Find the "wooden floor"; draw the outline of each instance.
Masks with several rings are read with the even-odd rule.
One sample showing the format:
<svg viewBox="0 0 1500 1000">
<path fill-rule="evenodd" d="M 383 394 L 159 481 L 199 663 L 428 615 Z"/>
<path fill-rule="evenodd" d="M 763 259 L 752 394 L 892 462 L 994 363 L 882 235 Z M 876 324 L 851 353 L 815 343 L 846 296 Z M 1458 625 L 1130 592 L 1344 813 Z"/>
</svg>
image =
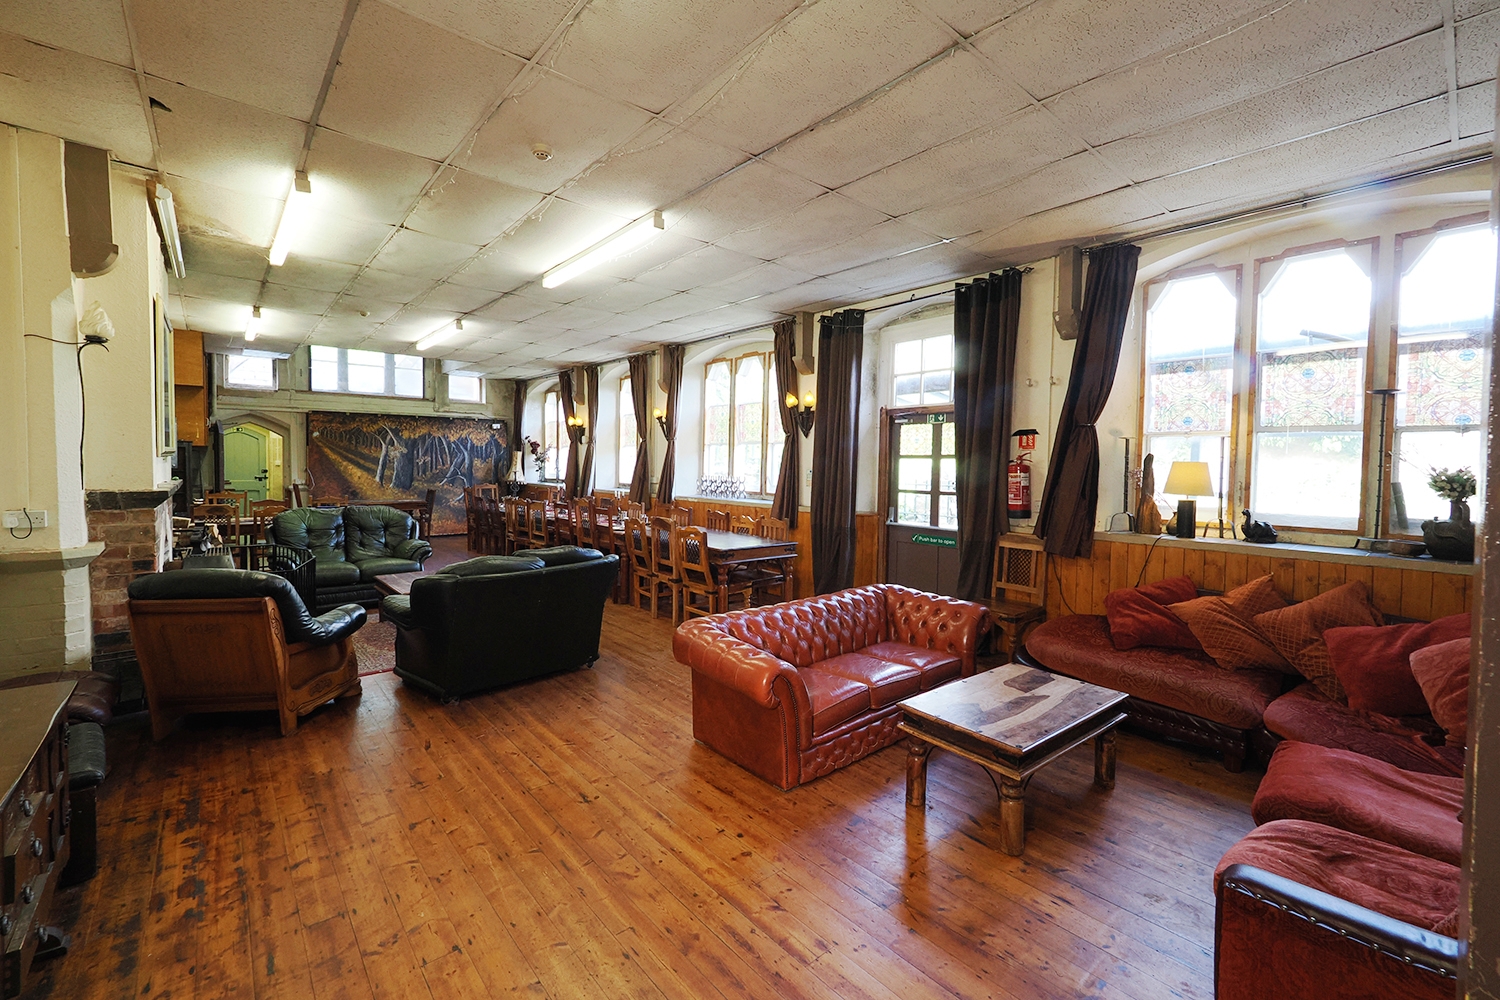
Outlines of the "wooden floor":
<svg viewBox="0 0 1500 1000">
<path fill-rule="evenodd" d="M 1215 760 L 1125 734 L 1120 740 L 1117 788 L 1107 793 L 1092 788 L 1092 749 L 1085 745 L 1036 776 L 1029 789 L 1025 857 L 1000 853 L 996 793 L 981 768 L 934 752 L 925 815 L 904 807 L 905 750 L 899 745 L 789 794 L 774 789 L 692 741 L 688 671 L 670 658 L 670 626 L 633 609 L 608 607 L 603 659 L 593 668 L 443 707 L 386 674 L 365 678 L 364 697 L 322 708 L 283 740 L 271 715 L 193 719 L 156 745 L 143 718 L 110 727 L 111 775 L 100 796 L 102 870 L 88 885 L 62 893 L 55 911 L 75 939 L 71 954 L 43 969 L 26 996 L 65 998 L 575 998 L 1125 998 L 1212 997 L 1212 866 L 1251 825 L 1248 806 L 1257 775 L 1228 775 Z"/>
</svg>

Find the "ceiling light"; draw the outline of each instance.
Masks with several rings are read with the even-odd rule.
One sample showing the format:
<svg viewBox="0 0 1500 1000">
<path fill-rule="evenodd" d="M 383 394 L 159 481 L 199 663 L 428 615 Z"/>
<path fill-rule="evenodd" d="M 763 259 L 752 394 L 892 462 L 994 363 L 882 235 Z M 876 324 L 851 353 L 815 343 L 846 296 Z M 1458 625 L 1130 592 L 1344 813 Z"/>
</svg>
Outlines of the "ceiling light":
<svg viewBox="0 0 1500 1000">
<path fill-rule="evenodd" d="M 185 276 L 185 266 L 179 230 L 175 213 L 175 203 L 171 191 L 161 184 L 152 184 L 152 192 L 161 239 L 166 255 L 169 269 L 174 276 L 180 279 Z"/>
<path fill-rule="evenodd" d="M 446 340 L 456 332 L 463 331 L 463 319 L 456 319 L 451 327 L 446 324 L 415 343 L 416 351 L 424 351 Z"/>
<path fill-rule="evenodd" d="M 664 227 L 662 212 L 656 211 L 638 220 L 600 243 L 545 273 L 542 282 L 544 288 L 554 288 L 579 275 L 644 244 L 661 233 Z"/>
<path fill-rule="evenodd" d="M 255 340 L 260 330 L 262 322 L 260 305 L 257 305 L 252 307 L 252 313 L 250 318 L 246 325 L 244 337 L 246 342 L 251 342 Z"/>
<path fill-rule="evenodd" d="M 305 227 L 307 210 L 310 199 L 310 183 L 306 172 L 298 170 L 295 175 L 294 183 L 288 195 L 269 254 L 269 261 L 272 266 L 282 266 L 292 245 L 298 242 Z"/>
</svg>

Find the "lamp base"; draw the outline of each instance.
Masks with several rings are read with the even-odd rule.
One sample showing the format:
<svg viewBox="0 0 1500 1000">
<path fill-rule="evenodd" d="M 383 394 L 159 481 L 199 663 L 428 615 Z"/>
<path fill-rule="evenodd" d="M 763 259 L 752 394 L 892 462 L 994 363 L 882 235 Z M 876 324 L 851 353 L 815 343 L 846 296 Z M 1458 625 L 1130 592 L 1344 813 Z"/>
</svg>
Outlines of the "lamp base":
<svg viewBox="0 0 1500 1000">
<path fill-rule="evenodd" d="M 1176 518 L 1176 537 L 1190 539 L 1196 537 L 1196 501 L 1191 499 L 1179 500 Z"/>
</svg>

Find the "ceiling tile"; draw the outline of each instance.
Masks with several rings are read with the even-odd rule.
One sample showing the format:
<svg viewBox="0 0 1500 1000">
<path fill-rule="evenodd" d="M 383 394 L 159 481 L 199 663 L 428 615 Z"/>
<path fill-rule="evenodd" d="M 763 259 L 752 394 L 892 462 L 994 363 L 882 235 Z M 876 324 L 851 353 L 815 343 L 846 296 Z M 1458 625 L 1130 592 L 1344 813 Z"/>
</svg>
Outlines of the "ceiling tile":
<svg viewBox="0 0 1500 1000">
<path fill-rule="evenodd" d="M 183 296 L 181 300 L 186 314 L 187 328 L 201 332 L 234 335 L 242 335 L 249 316 L 249 305 L 211 299 Z"/>
<path fill-rule="evenodd" d="M 319 123 L 329 128 L 413 154 L 440 160 L 449 156 L 520 71 L 522 63 L 379 3 L 364 3 L 356 15 Z"/>
<path fill-rule="evenodd" d="M 599 273 L 619 278 L 634 279 L 668 262 L 704 248 L 710 245 L 669 229 L 650 241 L 628 253 L 601 264 L 598 269 Z"/>
<path fill-rule="evenodd" d="M 971 249 L 980 258 L 1000 257 L 1005 264 L 1021 264 L 1056 253 L 1055 247 L 1042 252 L 1016 255 L 1012 248 L 1072 244 L 1104 238 L 1124 231 L 1128 224 L 1140 225 L 1144 219 L 1159 219 L 1164 225 L 1169 217 L 1162 212 L 1155 199 L 1139 188 L 1127 187 L 1021 218 L 1015 222 L 987 233 L 985 238 L 972 242 Z"/>
<path fill-rule="evenodd" d="M 1460 135 L 1466 139 L 1487 135 L 1493 132 L 1496 118 L 1495 109 L 1496 87 L 1482 84 L 1460 90 L 1458 95 L 1459 103 Z"/>
<path fill-rule="evenodd" d="M 260 279 L 237 278 L 204 272 L 190 272 L 176 285 L 181 294 L 194 298 L 213 299 L 244 306 L 251 306 L 256 302 L 260 289 Z"/>
<path fill-rule="evenodd" d="M 817 275 L 828 275 L 877 260 L 897 257 L 930 246 L 937 241 L 935 237 L 903 221 L 893 219 L 862 231 L 852 238 L 822 249 L 780 257 L 778 263 L 797 273 Z"/>
<path fill-rule="evenodd" d="M 1093 154 L 1082 153 L 1036 172 L 1020 180 L 969 199 L 918 211 L 902 218 L 924 231 L 950 239 L 954 239 L 999 228 L 1031 214 L 1094 196 L 1123 185 L 1123 181 Z"/>
<path fill-rule="evenodd" d="M 625 313 L 674 294 L 674 290 L 630 281 L 620 281 L 600 292 L 588 296 L 580 300 L 580 304 L 599 310 L 615 313 Z"/>
<path fill-rule="evenodd" d="M 601 95 L 550 74 L 505 101 L 482 128 L 471 147 L 454 162 L 461 167 L 505 183 L 545 193 L 551 192 L 651 121 L 651 116 L 635 107 Z M 533 144 L 545 144 L 551 149 L 551 157 L 543 162 L 534 155 Z"/>
<path fill-rule="evenodd" d="M 426 307 L 466 314 L 497 298 L 497 293 L 484 289 L 473 288 L 451 283 L 438 283 L 422 298 L 422 305 Z"/>
<path fill-rule="evenodd" d="M 1084 150 L 1083 144 L 1065 134 L 1047 113 L 1029 109 L 992 130 L 969 134 L 916 155 L 838 189 L 840 193 L 895 217 L 927 206 L 951 203 L 970 194 L 1024 175 L 1043 166 Z"/>
<path fill-rule="evenodd" d="M 797 271 L 776 262 L 765 262 L 751 270 L 720 281 L 705 285 L 698 290 L 707 295 L 718 297 L 730 302 L 736 302 L 783 290 L 792 286 L 813 279 L 814 275 Z"/>
<path fill-rule="evenodd" d="M 0 121 L 111 150 L 115 158 L 149 167 L 153 162 L 153 153 L 134 73 L 114 64 L 32 42 L 12 34 L 0 34 Z"/>
<path fill-rule="evenodd" d="M 324 128 L 318 128 L 307 163 L 312 203 L 321 210 L 348 218 L 391 225 L 401 224 L 438 168 L 438 162 L 345 136 Z"/>
<path fill-rule="evenodd" d="M 763 261 L 759 258 L 711 245 L 705 246 L 640 274 L 634 279 L 639 283 L 664 287 L 680 291 L 689 291 L 711 282 L 735 276 L 759 266 Z"/>
<path fill-rule="evenodd" d="M 480 256 L 466 265 L 462 270 L 449 276 L 447 280 L 460 285 L 498 292 L 509 292 L 534 279 L 537 273 L 514 258 L 498 251 L 482 251 Z"/>
<path fill-rule="evenodd" d="M 1461 20 L 1493 10 L 1500 9 L 1500 0 L 1454 0 L 1455 17 Z"/>
<path fill-rule="evenodd" d="M 745 160 L 745 154 L 714 144 L 691 133 L 687 128 L 658 122 L 649 126 L 606 160 L 566 186 L 564 193 L 569 200 L 628 218 L 637 218 L 651 210 L 673 205 L 685 196 Z"/>
<path fill-rule="evenodd" d="M 116 0 L 26 0 L 0 5 L 0 31 L 14 34 L 52 47 L 65 49 L 126 67 L 134 67 L 122 5 Z"/>
<path fill-rule="evenodd" d="M 476 312 L 478 317 L 503 323 L 518 323 L 532 318 L 546 311 L 551 305 L 513 295 L 506 295 L 497 302 Z"/>
<path fill-rule="evenodd" d="M 1481 82 L 1495 79 L 1498 59 L 1500 59 L 1500 10 L 1496 10 L 1459 22 L 1455 29 L 1457 60 L 1458 86 L 1465 87 Z"/>
<path fill-rule="evenodd" d="M 277 283 L 268 282 L 259 298 L 260 305 L 280 310 L 305 314 L 315 319 L 327 311 L 332 305 L 336 297 L 334 292 L 320 291 Z M 309 322 L 306 328 L 311 329 L 313 323 Z"/>
<path fill-rule="evenodd" d="M 539 193 L 498 182 L 471 172 L 446 167 L 441 177 L 407 221 L 407 227 L 442 239 L 479 245 L 489 244 L 536 207 L 543 198 Z"/>
<path fill-rule="evenodd" d="M 532 57 L 573 7 L 573 0 L 384 0 L 389 4 L 413 15 L 433 22 L 455 33 L 528 59 Z"/>
<path fill-rule="evenodd" d="M 714 242 L 733 232 L 763 224 L 769 217 L 799 208 L 825 192 L 821 186 L 761 161 L 749 161 L 743 166 L 664 212 L 668 228 L 706 242 Z"/>
<path fill-rule="evenodd" d="M 172 110 L 155 109 L 154 116 L 165 171 L 226 188 L 281 201 L 287 196 L 302 146 L 306 126 L 286 117 L 185 87 L 152 80 L 148 93 Z"/>
<path fill-rule="evenodd" d="M 1200 114 L 1264 92 L 1303 76 L 1440 26 L 1437 5 L 1416 5 L 1400 0 L 1371 0 L 1358 4 L 1285 4 L 1269 15 L 1166 59 L 1151 61 L 1098 77 L 1047 102 L 1064 126 L 1096 145 Z"/>
<path fill-rule="evenodd" d="M 338 298 L 329 309 L 319 330 L 326 328 L 336 331 L 350 331 L 358 329 L 372 329 L 393 317 L 401 308 L 402 304 L 346 294 Z"/>
<path fill-rule="evenodd" d="M 655 114 L 689 95 L 720 70 L 724 64 L 784 16 L 800 6 L 795 0 L 699 0 L 688 5 L 672 0 L 622 0 L 612 3 L 594 3 L 583 9 L 554 62 L 554 69 L 598 91 L 615 95 Z"/>
<path fill-rule="evenodd" d="M 394 227 L 361 220 L 350 219 L 329 213 L 312 212 L 295 246 L 290 249 L 293 254 L 348 264 L 367 264 L 387 239 L 395 232 Z M 269 246 L 269 235 L 265 245 Z"/>
<path fill-rule="evenodd" d="M 347 290 L 350 295 L 371 298 L 391 302 L 408 302 L 426 293 L 436 286 L 434 279 L 397 273 L 370 266 L 362 270 Z"/>
<path fill-rule="evenodd" d="M 252 4 L 236 0 L 131 0 L 129 7 L 146 72 L 156 77 L 306 122 L 311 114 L 343 16 L 344 0 L 258 0 Z"/>
<path fill-rule="evenodd" d="M 953 44 L 950 35 L 901 0 L 823 0 L 803 12 L 784 29 L 772 36 L 740 75 L 693 122 L 694 131 L 714 141 L 756 154 L 877 89 Z M 818 86 L 807 86 L 810 77 L 818 80 Z"/>
<path fill-rule="evenodd" d="M 182 239 L 186 270 L 190 272 L 204 272 L 259 281 L 265 274 L 267 263 L 265 251 L 236 242 L 199 235 L 183 235 Z"/>
<path fill-rule="evenodd" d="M 1028 0 L 1005 0 L 1001 3 L 988 0 L 918 0 L 913 5 L 936 16 L 966 37 L 971 36 L 1020 10 L 1029 6 Z"/>
<path fill-rule="evenodd" d="M 578 205 L 561 198 L 554 198 L 498 243 L 497 249 L 529 266 L 535 276 L 587 249 L 623 227 L 629 220 Z"/>
<path fill-rule="evenodd" d="M 294 338 L 299 340 L 308 336 L 312 333 L 320 318 L 318 314 L 300 310 L 273 308 L 263 305 L 261 318 L 262 322 L 260 336 L 274 338 Z M 261 347 L 262 341 L 257 339 L 256 345 Z M 274 345 L 265 344 L 269 347 Z"/>
<path fill-rule="evenodd" d="M 975 129 L 994 125 L 1029 105 L 1019 89 L 999 81 L 972 53 L 958 51 L 906 79 L 853 113 L 798 136 L 765 157 L 769 161 L 832 189 Z"/>
<path fill-rule="evenodd" d="M 758 226 L 742 229 L 716 241 L 718 245 L 769 260 L 826 246 L 849 239 L 886 221 L 887 215 L 831 191 L 791 212 L 768 219 Z"/>
<path fill-rule="evenodd" d="M 443 240 L 408 229 L 400 229 L 373 261 L 374 266 L 398 273 L 436 279 L 445 278 L 459 268 L 470 258 L 479 252 L 479 246 Z"/>
<path fill-rule="evenodd" d="M 335 292 L 342 291 L 360 270 L 356 265 L 289 255 L 285 263 L 273 271 L 276 281 L 288 285 L 322 291 Z M 266 263 L 263 257 L 261 263 Z"/>
<path fill-rule="evenodd" d="M 616 314 L 605 311 L 589 308 L 575 302 L 561 306 L 547 314 L 550 320 L 570 330 L 587 330 L 616 319 Z M 581 343 L 593 342 L 598 337 L 587 337 L 580 340 L 576 338 L 563 338 L 567 340 L 575 340 Z"/>
<path fill-rule="evenodd" d="M 168 174 L 166 184 L 173 193 L 179 229 L 183 235 L 201 235 L 219 238 L 258 248 L 269 248 L 281 213 L 281 200 L 231 190 L 188 178 Z"/>
</svg>

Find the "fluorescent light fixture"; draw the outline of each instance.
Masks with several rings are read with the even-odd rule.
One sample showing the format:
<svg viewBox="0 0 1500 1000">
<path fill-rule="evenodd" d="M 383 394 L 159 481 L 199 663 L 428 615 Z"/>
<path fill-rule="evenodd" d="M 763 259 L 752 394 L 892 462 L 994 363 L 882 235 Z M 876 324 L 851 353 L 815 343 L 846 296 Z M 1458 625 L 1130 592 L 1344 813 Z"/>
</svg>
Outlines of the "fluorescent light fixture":
<svg viewBox="0 0 1500 1000">
<path fill-rule="evenodd" d="M 152 191 L 162 243 L 167 256 L 169 268 L 174 276 L 180 279 L 185 276 L 185 267 L 179 230 L 175 214 L 175 203 L 171 191 L 161 184 L 152 184 Z"/>
<path fill-rule="evenodd" d="M 424 351 L 446 340 L 456 332 L 463 331 L 463 319 L 456 319 L 451 326 L 446 324 L 415 343 L 416 351 Z"/>
<path fill-rule="evenodd" d="M 664 227 L 662 212 L 654 211 L 580 254 L 544 273 L 542 283 L 544 288 L 554 288 L 577 276 L 642 245 L 662 232 Z"/>
<path fill-rule="evenodd" d="M 246 326 L 244 337 L 246 342 L 253 342 L 256 338 L 260 330 L 262 323 L 260 305 L 252 306 L 252 314 Z"/>
<path fill-rule="evenodd" d="M 295 175 L 294 183 L 288 194 L 270 251 L 269 258 L 271 266 L 280 266 L 284 263 L 291 246 L 299 240 L 305 227 L 307 210 L 310 197 L 310 183 L 306 172 L 298 170 Z"/>
</svg>

